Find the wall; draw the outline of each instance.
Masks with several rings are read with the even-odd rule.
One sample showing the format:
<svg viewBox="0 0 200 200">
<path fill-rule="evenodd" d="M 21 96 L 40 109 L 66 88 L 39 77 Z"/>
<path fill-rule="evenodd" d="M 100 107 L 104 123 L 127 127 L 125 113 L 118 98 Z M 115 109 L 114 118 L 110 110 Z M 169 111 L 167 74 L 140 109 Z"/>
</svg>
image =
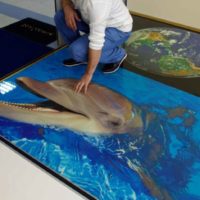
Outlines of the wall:
<svg viewBox="0 0 200 200">
<path fill-rule="evenodd" d="M 200 0 L 128 0 L 128 6 L 130 10 L 139 13 L 159 18 L 173 22 L 197 29 L 200 31 Z"/>
</svg>

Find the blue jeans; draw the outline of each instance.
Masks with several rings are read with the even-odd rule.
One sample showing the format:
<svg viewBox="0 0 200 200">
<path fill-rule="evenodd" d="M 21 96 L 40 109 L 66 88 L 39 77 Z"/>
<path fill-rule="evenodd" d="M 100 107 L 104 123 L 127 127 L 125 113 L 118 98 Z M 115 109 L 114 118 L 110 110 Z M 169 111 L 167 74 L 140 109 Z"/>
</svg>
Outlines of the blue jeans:
<svg viewBox="0 0 200 200">
<path fill-rule="evenodd" d="M 89 41 L 88 37 L 89 31 L 89 26 L 83 20 L 79 21 L 77 21 L 77 31 L 74 31 L 69 28 L 66 24 L 63 11 L 58 11 L 55 16 L 54 19 L 58 30 L 61 34 L 66 44 L 70 45 L 70 49 L 72 56 L 73 59 L 77 61 L 86 62 L 88 61 L 88 55 Z M 130 37 L 131 32 L 123 32 L 115 28 L 106 28 L 105 33 L 105 41 L 104 45 L 102 49 L 102 53 L 100 59 L 100 63 L 116 63 L 120 61 L 125 55 L 126 53 L 124 49 L 120 46 Z M 81 36 L 79 32 L 81 32 L 87 33 Z"/>
</svg>

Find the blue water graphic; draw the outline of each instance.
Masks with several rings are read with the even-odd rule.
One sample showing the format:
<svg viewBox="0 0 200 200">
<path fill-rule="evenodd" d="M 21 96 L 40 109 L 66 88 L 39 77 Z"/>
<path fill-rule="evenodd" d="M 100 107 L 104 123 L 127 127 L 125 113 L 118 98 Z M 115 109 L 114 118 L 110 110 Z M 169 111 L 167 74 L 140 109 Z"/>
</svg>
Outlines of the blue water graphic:
<svg viewBox="0 0 200 200">
<path fill-rule="evenodd" d="M 133 105 L 139 112 L 142 118 L 144 124 L 142 134 L 129 133 L 118 135 L 114 134 L 110 135 L 88 135 L 71 131 L 54 126 L 45 126 L 33 125 L 12 121 L 4 118 L 0 118 L 0 135 L 37 160 L 87 192 L 99 199 L 104 200 L 156 200 L 154 199 L 200 200 L 200 193 L 198 189 L 200 182 L 200 110 L 200 98 L 133 73 L 121 68 L 117 73 L 103 76 L 99 68 L 95 73 L 93 81 L 119 93 L 131 101 Z M 82 66 L 69 69 L 61 65 L 62 60 L 66 58 L 69 54 L 67 49 L 63 49 L 9 78 L 6 81 L 18 87 L 1 96 L 1 100 L 6 101 L 25 103 L 37 102 L 43 99 L 24 90 L 15 83 L 16 77 L 26 76 L 44 81 L 56 79 L 69 78 L 79 78 L 84 72 L 86 66 Z"/>
</svg>

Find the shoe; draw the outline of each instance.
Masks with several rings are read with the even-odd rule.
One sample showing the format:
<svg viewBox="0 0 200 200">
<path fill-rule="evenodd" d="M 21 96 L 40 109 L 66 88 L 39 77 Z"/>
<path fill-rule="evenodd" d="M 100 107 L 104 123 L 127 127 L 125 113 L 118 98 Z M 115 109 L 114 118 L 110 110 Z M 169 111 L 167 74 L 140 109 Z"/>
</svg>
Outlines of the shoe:
<svg viewBox="0 0 200 200">
<path fill-rule="evenodd" d="M 102 69 L 103 73 L 106 73 L 104 74 L 109 73 L 113 73 L 117 71 L 122 65 L 124 60 L 126 59 L 127 55 L 126 53 L 125 56 L 117 63 L 113 63 L 105 64 L 103 68 Z"/>
<path fill-rule="evenodd" d="M 73 59 L 67 59 L 63 61 L 63 65 L 69 67 L 77 66 L 82 64 L 86 64 L 86 62 L 80 62 L 76 61 Z"/>
</svg>

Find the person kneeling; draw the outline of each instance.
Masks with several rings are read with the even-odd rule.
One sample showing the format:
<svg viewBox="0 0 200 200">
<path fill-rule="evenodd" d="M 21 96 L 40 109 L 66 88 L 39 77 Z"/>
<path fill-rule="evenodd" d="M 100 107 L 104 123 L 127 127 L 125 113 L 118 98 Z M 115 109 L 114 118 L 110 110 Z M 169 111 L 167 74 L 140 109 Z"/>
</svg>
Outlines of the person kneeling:
<svg viewBox="0 0 200 200">
<path fill-rule="evenodd" d="M 62 10 L 57 12 L 54 19 L 58 30 L 61 34 L 64 40 L 69 47 L 73 58 L 62 61 L 64 65 L 70 67 L 82 64 L 88 64 L 85 73 L 81 79 L 76 85 L 75 89 L 78 93 L 82 90 L 86 91 L 98 64 L 99 63 L 105 64 L 102 70 L 105 73 L 111 73 L 117 71 L 127 56 L 126 52 L 121 46 L 129 37 L 131 33 L 133 20 L 127 8 L 122 0 L 62 0 Z M 86 33 L 81 35 L 80 32 Z"/>
</svg>

